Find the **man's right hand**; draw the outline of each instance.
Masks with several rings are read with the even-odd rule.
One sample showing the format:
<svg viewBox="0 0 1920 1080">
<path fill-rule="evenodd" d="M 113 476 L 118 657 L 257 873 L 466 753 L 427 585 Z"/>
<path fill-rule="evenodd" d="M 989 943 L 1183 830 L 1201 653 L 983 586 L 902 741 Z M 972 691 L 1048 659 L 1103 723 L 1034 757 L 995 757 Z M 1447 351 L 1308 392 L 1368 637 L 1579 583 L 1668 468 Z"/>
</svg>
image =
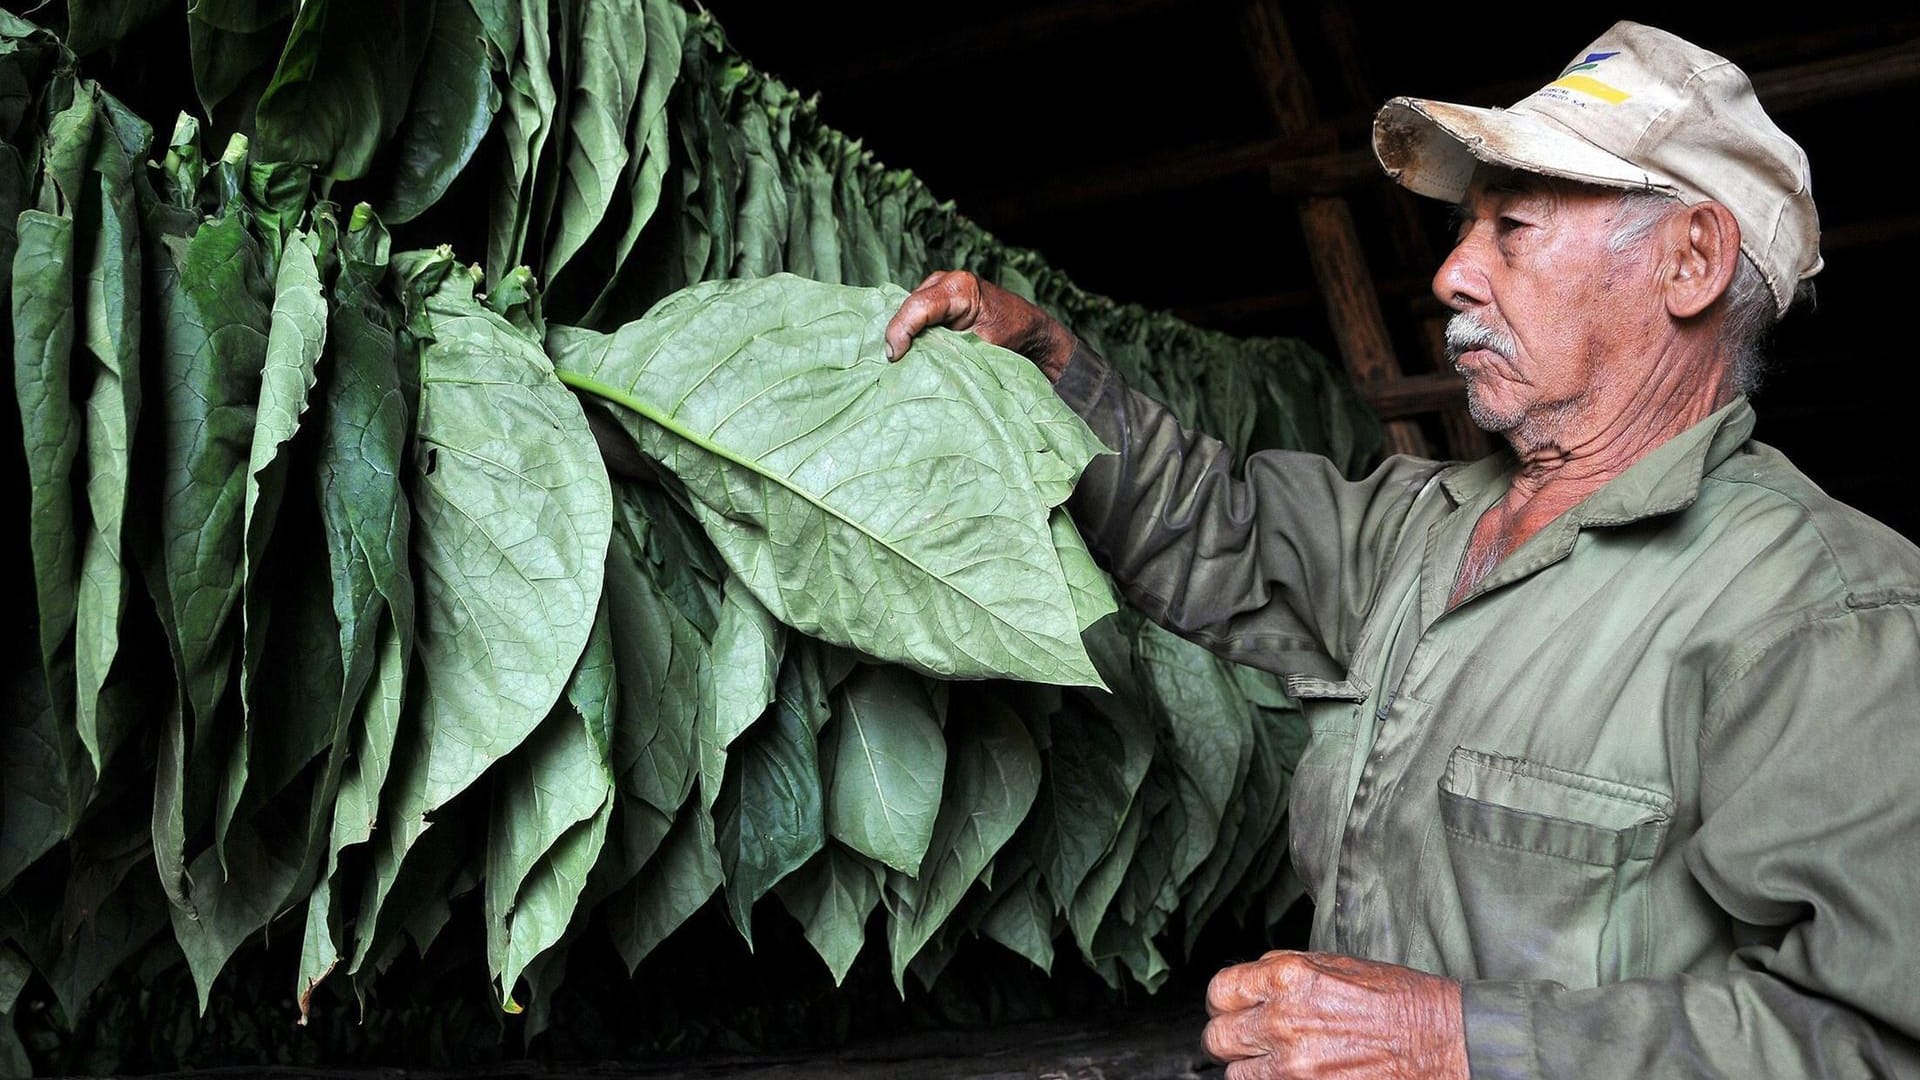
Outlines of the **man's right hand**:
<svg viewBox="0 0 1920 1080">
<path fill-rule="evenodd" d="M 1036 305 L 968 271 L 951 270 L 932 273 L 907 297 L 884 331 L 889 360 L 904 355 L 914 337 L 929 326 L 943 326 L 960 331 L 970 331 L 983 340 L 1029 357 L 1050 380 L 1058 381 L 1071 358 L 1077 341 L 1064 325 Z"/>
</svg>

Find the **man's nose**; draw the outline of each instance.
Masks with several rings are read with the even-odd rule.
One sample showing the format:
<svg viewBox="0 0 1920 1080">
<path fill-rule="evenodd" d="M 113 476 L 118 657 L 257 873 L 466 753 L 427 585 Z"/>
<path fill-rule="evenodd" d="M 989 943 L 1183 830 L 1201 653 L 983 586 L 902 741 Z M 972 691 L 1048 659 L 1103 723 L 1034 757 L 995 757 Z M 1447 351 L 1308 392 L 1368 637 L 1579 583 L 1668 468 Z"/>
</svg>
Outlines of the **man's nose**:
<svg viewBox="0 0 1920 1080">
<path fill-rule="evenodd" d="M 1490 293 L 1485 275 L 1476 262 L 1472 237 L 1467 237 L 1455 246 L 1436 272 L 1431 284 L 1433 294 L 1446 306 L 1456 311 L 1464 311 L 1490 302 Z"/>
</svg>

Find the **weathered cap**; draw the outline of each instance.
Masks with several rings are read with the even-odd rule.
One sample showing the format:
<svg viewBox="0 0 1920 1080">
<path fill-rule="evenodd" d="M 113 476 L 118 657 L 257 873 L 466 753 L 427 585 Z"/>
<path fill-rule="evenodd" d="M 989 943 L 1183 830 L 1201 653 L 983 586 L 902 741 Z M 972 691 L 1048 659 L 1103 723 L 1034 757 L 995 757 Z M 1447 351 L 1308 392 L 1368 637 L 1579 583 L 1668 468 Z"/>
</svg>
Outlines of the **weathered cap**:
<svg viewBox="0 0 1920 1080">
<path fill-rule="evenodd" d="M 1811 195 L 1808 163 L 1804 151 L 1765 114 L 1745 73 L 1728 60 L 1662 30 L 1622 20 L 1581 52 L 1557 79 L 1507 109 L 1481 108 L 1406 97 L 1394 97 L 1375 115 L 1373 149 L 1389 176 L 1416 193 L 1453 202 L 1463 199 L 1475 167 L 1481 162 L 1608 187 L 1664 191 L 1690 204 L 1712 199 L 1726 206 L 1740 226 L 1742 248 L 1762 272 L 1782 314 L 1790 304 L 1798 282 L 1821 270 L 1818 217 Z"/>
</svg>

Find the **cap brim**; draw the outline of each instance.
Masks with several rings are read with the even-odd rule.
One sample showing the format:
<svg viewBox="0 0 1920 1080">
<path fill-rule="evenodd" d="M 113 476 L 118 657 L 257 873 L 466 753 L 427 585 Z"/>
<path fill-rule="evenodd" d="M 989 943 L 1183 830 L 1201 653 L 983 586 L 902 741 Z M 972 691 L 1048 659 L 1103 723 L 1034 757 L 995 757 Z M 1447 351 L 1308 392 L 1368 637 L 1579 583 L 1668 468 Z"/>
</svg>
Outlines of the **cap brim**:
<svg viewBox="0 0 1920 1080">
<path fill-rule="evenodd" d="M 1418 194 L 1452 202 L 1463 199 L 1477 165 L 1483 163 L 1598 185 L 1625 189 L 1642 188 L 1679 194 L 1679 186 L 1572 134 L 1541 115 L 1517 109 L 1490 109 L 1396 96 L 1374 117 L 1373 140 L 1374 153 L 1389 177 Z"/>
</svg>

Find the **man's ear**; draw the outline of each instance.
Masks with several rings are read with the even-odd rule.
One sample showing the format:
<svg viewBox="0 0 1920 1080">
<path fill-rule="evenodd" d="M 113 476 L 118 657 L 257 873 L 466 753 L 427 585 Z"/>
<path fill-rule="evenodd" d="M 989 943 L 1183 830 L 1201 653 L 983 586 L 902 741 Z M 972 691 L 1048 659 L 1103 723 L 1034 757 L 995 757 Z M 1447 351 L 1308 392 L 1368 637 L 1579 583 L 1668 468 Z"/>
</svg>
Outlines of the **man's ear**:
<svg viewBox="0 0 1920 1080">
<path fill-rule="evenodd" d="M 1738 224 L 1729 210 L 1717 202 L 1708 201 L 1687 207 L 1676 222 L 1678 235 L 1673 237 L 1669 250 L 1671 257 L 1664 280 L 1666 307 L 1674 318 L 1687 319 L 1702 313 L 1726 291 L 1733 277 L 1740 255 L 1740 233 Z"/>
</svg>

